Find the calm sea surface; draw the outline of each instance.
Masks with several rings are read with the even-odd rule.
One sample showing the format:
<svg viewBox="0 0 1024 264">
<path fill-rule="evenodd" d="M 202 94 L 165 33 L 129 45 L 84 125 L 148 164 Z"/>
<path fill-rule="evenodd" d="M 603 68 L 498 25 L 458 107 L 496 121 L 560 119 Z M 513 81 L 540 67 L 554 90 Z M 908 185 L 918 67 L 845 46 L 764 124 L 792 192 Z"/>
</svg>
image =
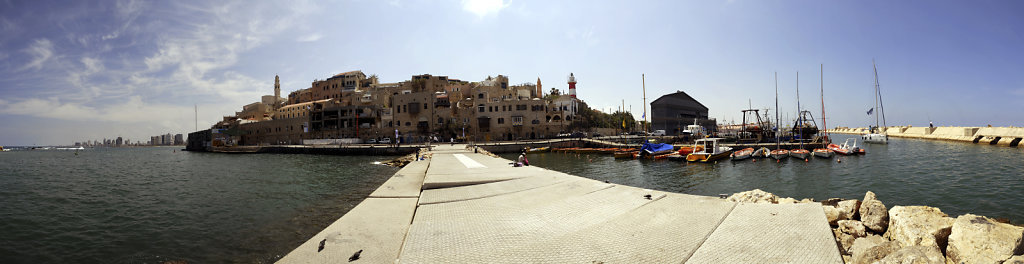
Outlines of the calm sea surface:
<svg viewBox="0 0 1024 264">
<path fill-rule="evenodd" d="M 192 263 L 273 262 L 346 213 L 398 170 L 373 163 L 394 157 L 365 157 L 267 154 L 241 155 L 180 152 L 173 148 L 99 148 L 80 151 L 13 151 L 0 154 L 0 263 L 156 263 L 169 260 L 186 260 Z M 616 160 L 609 156 L 580 156 L 557 153 L 531 154 L 530 161 L 535 165 L 580 176 L 638 187 L 701 195 L 739 192 L 759 188 L 784 197 L 824 199 L 834 197 L 861 199 L 866 191 L 873 190 L 886 205 L 926 205 L 938 207 L 952 216 L 968 213 L 1007 218 L 1018 224 L 1024 222 L 1024 149 L 950 142 L 892 138 L 889 145 L 866 145 L 868 155 L 837 158 L 843 162 L 814 158 L 807 162 L 791 159 L 778 163 L 770 159 L 712 164 L 689 164 L 671 161 Z"/>
<path fill-rule="evenodd" d="M 863 199 L 865 191 L 873 191 L 888 208 L 897 205 L 924 205 L 936 207 L 953 216 L 969 213 L 1007 219 L 1017 224 L 1024 224 L 1024 149 L 955 142 L 892 138 L 889 145 L 864 144 L 868 154 L 861 156 L 838 156 L 830 160 L 811 157 L 808 162 L 791 158 L 778 163 L 771 159 L 746 160 L 737 162 L 725 160 L 715 164 L 686 163 L 673 161 L 617 160 L 608 155 L 583 155 L 556 153 L 530 154 L 529 161 L 533 165 L 589 178 L 620 184 L 681 193 L 714 196 L 756 189 L 761 189 L 783 197 L 824 199 L 831 198 Z M 848 135 L 833 135 L 835 141 L 840 142 L 852 136 Z M 504 154 L 505 159 L 514 159 L 518 154 Z"/>
<path fill-rule="evenodd" d="M 365 157 L 268 154 L 238 155 L 182 152 L 176 148 L 159 147 L 155 148 L 102 148 L 73 151 L 42 150 L 2 152 L 0 158 L 0 263 L 157 263 L 169 260 L 185 260 L 192 263 L 271 262 L 283 256 L 344 214 L 395 173 L 398 169 L 371 163 L 388 160 L 394 157 Z"/>
</svg>

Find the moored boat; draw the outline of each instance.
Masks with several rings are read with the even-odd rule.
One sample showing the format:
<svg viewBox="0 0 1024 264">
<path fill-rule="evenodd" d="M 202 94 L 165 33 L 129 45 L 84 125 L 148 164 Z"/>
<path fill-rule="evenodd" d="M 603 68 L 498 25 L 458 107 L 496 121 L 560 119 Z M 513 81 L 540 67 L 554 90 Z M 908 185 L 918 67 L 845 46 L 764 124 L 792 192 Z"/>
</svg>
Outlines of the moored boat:
<svg viewBox="0 0 1024 264">
<path fill-rule="evenodd" d="M 703 150 L 703 146 L 682 146 L 678 152 L 680 155 L 684 157 L 694 152 L 695 151 L 699 151 Z"/>
<path fill-rule="evenodd" d="M 794 149 L 790 151 L 790 156 L 801 159 L 807 159 L 810 155 L 810 151 L 809 151 L 805 149 Z"/>
<path fill-rule="evenodd" d="M 754 152 L 752 155 L 752 157 L 769 157 L 770 155 L 770 150 L 768 149 L 769 148 L 763 147 Z"/>
<path fill-rule="evenodd" d="M 538 148 L 531 148 L 527 150 L 527 153 L 540 153 L 547 152 L 551 151 L 551 147 L 542 147 Z"/>
<path fill-rule="evenodd" d="M 854 154 L 854 151 L 833 143 L 828 145 L 827 148 L 833 152 L 837 154 L 846 155 L 850 155 Z"/>
<path fill-rule="evenodd" d="M 638 151 L 623 151 L 621 152 L 616 152 L 613 154 L 616 159 L 634 159 L 638 156 Z"/>
<path fill-rule="evenodd" d="M 674 148 L 672 145 L 660 143 L 646 143 L 642 145 L 640 152 L 640 156 L 644 157 L 651 156 L 656 156 L 666 154 L 673 152 Z"/>
<path fill-rule="evenodd" d="M 787 158 L 791 155 L 789 155 L 790 151 L 785 149 L 774 149 L 776 150 L 771 150 L 770 155 L 773 158 L 777 160 Z"/>
<path fill-rule="evenodd" d="M 732 160 L 736 161 L 750 158 L 754 152 L 754 148 L 745 148 L 734 152 L 730 155 Z"/>
<path fill-rule="evenodd" d="M 703 146 L 702 150 L 687 155 L 686 160 L 690 162 L 709 162 L 716 161 L 720 159 L 727 158 L 732 151 L 730 147 L 720 146 L 718 142 L 723 138 L 706 138 L 702 139 L 695 140 L 695 146 Z"/>
<path fill-rule="evenodd" d="M 828 148 L 817 148 L 812 151 L 813 156 L 823 158 L 832 158 L 834 155 L 834 151 Z"/>
<path fill-rule="evenodd" d="M 873 62 L 875 82 L 874 92 L 875 102 L 874 108 L 869 109 L 868 114 L 874 116 L 876 120 L 875 126 L 871 127 L 868 134 L 861 135 L 863 141 L 866 143 L 888 144 L 888 137 L 886 133 L 879 125 L 879 117 L 881 117 L 882 127 L 885 127 L 884 104 L 883 106 L 880 90 L 880 84 L 879 86 L 877 67 Z M 857 152 L 860 153 L 859 149 Z"/>
</svg>

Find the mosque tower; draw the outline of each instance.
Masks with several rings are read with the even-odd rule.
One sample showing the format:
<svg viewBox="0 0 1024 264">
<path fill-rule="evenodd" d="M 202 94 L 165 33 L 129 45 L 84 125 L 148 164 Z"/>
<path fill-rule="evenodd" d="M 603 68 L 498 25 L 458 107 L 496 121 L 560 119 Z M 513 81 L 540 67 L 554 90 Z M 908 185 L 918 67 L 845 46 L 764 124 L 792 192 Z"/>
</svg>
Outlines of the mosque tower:
<svg viewBox="0 0 1024 264">
<path fill-rule="evenodd" d="M 542 98 L 544 97 L 543 94 L 542 86 L 540 78 L 538 76 L 536 87 L 536 97 L 538 98 Z"/>
<path fill-rule="evenodd" d="M 274 95 L 274 99 L 275 107 L 280 104 L 280 79 L 278 75 L 275 75 Z"/>
</svg>

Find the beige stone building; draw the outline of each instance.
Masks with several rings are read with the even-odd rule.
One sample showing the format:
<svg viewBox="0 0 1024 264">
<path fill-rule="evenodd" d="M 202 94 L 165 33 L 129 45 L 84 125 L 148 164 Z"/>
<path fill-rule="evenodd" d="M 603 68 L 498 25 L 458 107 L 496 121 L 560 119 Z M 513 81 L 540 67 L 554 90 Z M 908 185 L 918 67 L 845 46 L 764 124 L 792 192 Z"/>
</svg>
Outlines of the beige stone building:
<svg viewBox="0 0 1024 264">
<path fill-rule="evenodd" d="M 452 138 L 475 141 L 486 141 L 549 138 L 565 131 L 577 112 L 578 99 L 565 95 L 546 100 L 540 82 L 510 85 L 508 76 L 498 75 L 476 83 L 426 74 L 412 76 L 409 80 L 395 83 L 379 83 L 376 76 L 367 76 L 360 71 L 352 71 L 335 75 L 325 80 L 316 80 L 307 88 L 291 92 L 286 100 L 277 96 L 264 96 L 260 102 L 250 104 L 218 124 L 219 131 L 234 131 L 239 145 L 271 144 L 298 144 L 311 139 L 380 140 L 384 138 L 400 139 L 404 142 L 421 142 L 431 138 L 447 141 Z M 279 79 L 275 78 L 275 94 L 280 94 Z"/>
</svg>

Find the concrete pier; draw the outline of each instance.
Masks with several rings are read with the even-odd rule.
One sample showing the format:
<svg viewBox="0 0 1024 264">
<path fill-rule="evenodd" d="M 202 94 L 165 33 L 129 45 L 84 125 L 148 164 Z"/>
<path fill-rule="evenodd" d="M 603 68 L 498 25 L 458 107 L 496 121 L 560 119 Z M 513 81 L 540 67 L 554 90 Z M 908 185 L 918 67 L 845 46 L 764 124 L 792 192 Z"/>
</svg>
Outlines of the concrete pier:
<svg viewBox="0 0 1024 264">
<path fill-rule="evenodd" d="M 997 145 L 1013 147 L 1024 147 L 1024 144 L 1020 144 L 1024 137 L 1024 128 L 1020 127 L 958 127 L 954 126 L 934 127 L 924 127 L 896 126 L 891 127 L 882 128 L 883 133 L 893 137 L 927 139 L 967 142 L 981 144 Z M 843 128 L 829 129 L 828 133 L 853 134 L 867 134 L 868 128 Z"/>
<path fill-rule="evenodd" d="M 441 145 L 434 148 L 432 159 L 410 163 L 348 213 L 281 259 L 278 263 L 315 263 L 342 262 L 385 263 L 744 263 L 843 263 L 821 204 L 750 204 L 729 202 L 719 198 L 657 191 L 603 182 L 535 167 L 512 167 L 510 161 L 475 153 L 461 145 Z"/>
</svg>

